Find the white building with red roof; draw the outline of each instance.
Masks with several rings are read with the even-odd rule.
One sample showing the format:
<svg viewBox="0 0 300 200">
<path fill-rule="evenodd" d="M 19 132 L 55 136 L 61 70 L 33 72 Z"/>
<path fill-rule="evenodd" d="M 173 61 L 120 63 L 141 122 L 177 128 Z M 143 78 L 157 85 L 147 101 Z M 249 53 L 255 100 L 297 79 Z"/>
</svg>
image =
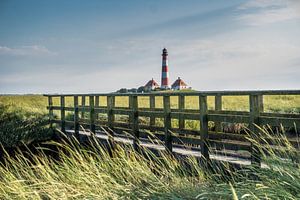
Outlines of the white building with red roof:
<svg viewBox="0 0 300 200">
<path fill-rule="evenodd" d="M 148 81 L 146 85 L 144 87 L 144 91 L 147 92 L 154 90 L 157 88 L 159 88 L 159 86 L 157 82 L 152 78 L 152 79 Z"/>
<path fill-rule="evenodd" d="M 188 89 L 188 86 L 179 76 L 178 79 L 173 83 L 171 87 L 173 90 L 177 90 Z"/>
</svg>

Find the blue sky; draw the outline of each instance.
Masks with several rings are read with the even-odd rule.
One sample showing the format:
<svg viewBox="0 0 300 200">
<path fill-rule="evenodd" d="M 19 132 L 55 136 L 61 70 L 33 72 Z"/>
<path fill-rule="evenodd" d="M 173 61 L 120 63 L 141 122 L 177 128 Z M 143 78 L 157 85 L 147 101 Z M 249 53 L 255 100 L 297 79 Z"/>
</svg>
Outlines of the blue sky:
<svg viewBox="0 0 300 200">
<path fill-rule="evenodd" d="M 169 50 L 169 62 L 170 78 L 172 83 L 179 76 L 195 89 L 200 90 L 275 89 L 300 89 L 300 0 L 207 0 L 134 0 L 86 1 L 80 0 L 52 1 L 29 0 L 25 1 L 3 0 L 0 3 L 0 93 L 58 93 L 107 92 L 114 91 L 123 87 L 131 88 L 143 85 L 152 78 L 160 82 L 161 60 L 161 51 L 164 46 Z"/>
</svg>

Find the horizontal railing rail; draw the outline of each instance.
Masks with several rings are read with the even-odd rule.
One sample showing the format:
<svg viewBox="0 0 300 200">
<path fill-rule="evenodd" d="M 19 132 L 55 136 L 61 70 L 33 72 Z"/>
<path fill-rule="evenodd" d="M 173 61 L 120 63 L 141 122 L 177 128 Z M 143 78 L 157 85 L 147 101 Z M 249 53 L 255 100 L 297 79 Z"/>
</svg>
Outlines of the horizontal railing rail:
<svg viewBox="0 0 300 200">
<path fill-rule="evenodd" d="M 153 131 L 155 136 L 165 142 L 165 148 L 172 152 L 173 145 L 184 144 L 200 147 L 201 154 L 204 158 L 209 159 L 209 150 L 216 149 L 245 150 L 250 152 L 252 164 L 260 164 L 260 156 L 256 147 L 247 140 L 244 133 L 236 133 L 235 126 L 237 124 L 239 131 L 241 127 L 246 127 L 254 134 L 260 132 L 258 126 L 269 125 L 276 128 L 282 126 L 290 128 L 294 127 L 297 133 L 300 123 L 300 113 L 288 113 L 264 112 L 264 97 L 271 95 L 300 95 L 300 90 L 259 90 L 257 91 L 207 91 L 185 92 L 164 92 L 142 93 L 103 93 L 99 94 L 95 93 L 87 94 L 45 94 L 44 96 L 48 97 L 48 107 L 51 128 L 54 124 L 59 124 L 62 132 L 66 132 L 66 128 L 71 127 L 74 131 L 74 135 L 79 136 L 80 125 L 88 126 L 90 131 L 95 132 L 99 126 L 107 126 L 111 130 L 125 130 L 132 134 L 134 147 L 137 148 L 139 141 L 147 135 L 144 130 Z M 224 110 L 222 97 L 227 96 L 247 96 L 249 100 L 246 111 Z M 197 108 L 187 108 L 186 97 L 197 97 L 197 101 L 194 102 Z M 196 126 L 193 130 L 186 128 L 186 123 L 189 119 L 195 121 Z M 208 107 L 208 98 L 212 96 L 214 97 L 214 102 L 213 109 Z M 120 100 L 125 105 L 121 106 L 116 104 L 116 100 L 121 97 L 126 97 L 126 99 Z M 232 127 L 227 128 L 232 130 L 224 130 L 223 123 L 229 123 Z M 298 141 L 291 139 L 291 144 L 296 147 L 299 147 Z M 147 105 L 139 105 L 139 98 L 144 98 L 149 97 L 143 100 Z M 161 104 L 159 108 L 156 104 L 156 98 L 161 98 Z M 59 113 L 59 119 L 54 114 L 57 110 Z M 71 112 L 72 119 L 65 114 Z M 112 141 L 114 136 L 114 132 L 112 132 L 110 138 Z M 208 123 L 213 122 L 213 129 Z M 55 97 L 60 99 L 58 101 L 54 101 Z M 65 101 L 71 98 L 71 103 Z M 121 120 L 116 117 L 124 116 Z M 157 120 L 162 124 L 156 124 Z M 171 101 L 175 96 L 177 99 Z M 171 120 L 177 120 L 176 123 Z M 176 104 L 175 109 L 173 104 Z M 300 106 L 295 109 L 300 109 Z"/>
</svg>

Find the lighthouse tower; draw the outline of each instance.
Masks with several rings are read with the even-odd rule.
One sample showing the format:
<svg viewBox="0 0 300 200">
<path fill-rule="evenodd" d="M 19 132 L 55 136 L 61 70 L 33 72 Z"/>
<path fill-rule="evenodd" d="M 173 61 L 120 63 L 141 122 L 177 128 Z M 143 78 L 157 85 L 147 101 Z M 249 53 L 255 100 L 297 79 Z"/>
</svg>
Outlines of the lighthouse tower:
<svg viewBox="0 0 300 200">
<path fill-rule="evenodd" d="M 169 80 L 168 63 L 167 55 L 168 57 L 167 49 L 165 48 L 163 49 L 162 58 L 162 67 L 161 84 L 161 89 L 170 89 Z"/>
</svg>

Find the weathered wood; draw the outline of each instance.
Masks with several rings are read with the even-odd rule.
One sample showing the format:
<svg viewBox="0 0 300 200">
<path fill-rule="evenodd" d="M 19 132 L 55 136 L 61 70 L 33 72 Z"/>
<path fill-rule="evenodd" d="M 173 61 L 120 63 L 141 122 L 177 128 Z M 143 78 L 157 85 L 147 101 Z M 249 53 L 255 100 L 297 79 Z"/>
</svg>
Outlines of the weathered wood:
<svg viewBox="0 0 300 200">
<path fill-rule="evenodd" d="M 221 114 L 208 114 L 208 120 L 211 121 L 225 122 L 236 123 L 248 123 L 249 121 L 249 116 L 241 115 L 237 115 Z"/>
<path fill-rule="evenodd" d="M 95 107 L 94 103 L 95 104 L 94 100 L 94 96 L 89 96 L 89 100 L 90 114 L 90 131 L 93 133 L 95 133 L 95 114 L 94 105 Z"/>
<path fill-rule="evenodd" d="M 75 136 L 78 140 L 79 138 L 79 117 L 78 102 L 78 96 L 74 96 L 74 128 Z"/>
<path fill-rule="evenodd" d="M 60 98 L 61 114 L 61 130 L 64 134 L 65 132 L 65 98 L 66 97 L 62 96 Z"/>
<path fill-rule="evenodd" d="M 100 103 L 99 100 L 99 96 L 95 96 L 95 108 L 97 108 L 101 105 L 98 104 Z M 95 113 L 97 121 L 99 118 L 99 114 L 97 113 Z"/>
<path fill-rule="evenodd" d="M 250 111 L 249 126 L 250 134 L 252 134 L 254 139 L 256 139 L 260 138 L 255 136 L 258 135 L 260 131 L 258 127 L 256 126 L 259 126 L 259 118 L 261 110 L 261 108 L 262 108 L 260 104 L 261 102 L 259 99 L 259 95 L 250 95 L 249 101 L 250 107 Z M 261 157 L 258 147 L 257 149 L 257 145 L 252 143 L 251 146 L 251 163 L 255 165 L 260 166 L 261 162 Z"/>
<path fill-rule="evenodd" d="M 170 96 L 166 95 L 164 96 L 163 96 L 164 114 L 165 114 L 164 121 L 164 125 L 165 139 L 165 143 L 166 149 L 172 152 L 172 135 L 170 131 L 171 129 L 171 117 L 170 112 L 171 114 L 170 103 Z"/>
<path fill-rule="evenodd" d="M 112 129 L 113 128 L 112 124 L 114 121 L 113 109 L 114 107 L 114 96 L 107 96 L 107 113 L 108 123 L 108 127 Z"/>
<path fill-rule="evenodd" d="M 150 109 L 152 112 L 155 108 L 155 97 L 156 96 L 152 95 L 149 97 L 150 103 Z M 150 116 L 150 127 L 154 127 L 155 125 L 155 116 Z"/>
<path fill-rule="evenodd" d="M 274 127 L 281 124 L 286 127 L 300 126 L 300 114 L 263 113 L 263 95 L 271 95 L 281 93 L 286 96 L 291 93 L 300 95 L 300 91 L 291 91 L 287 93 L 283 91 L 267 91 L 267 94 L 262 91 L 230 91 L 228 92 L 197 92 L 192 94 L 186 93 L 167 93 L 135 94 L 96 94 L 96 98 L 90 99 L 89 107 L 85 105 L 85 96 L 95 96 L 92 94 L 72 95 L 74 98 L 74 106 L 65 107 L 65 97 L 69 95 L 46 95 L 48 98 L 48 103 L 50 127 L 55 123 L 61 125 L 61 131 L 65 130 L 66 125 L 74 125 L 74 129 L 75 135 L 79 134 L 79 124 L 86 128 L 90 127 L 92 131 L 100 126 L 105 127 L 109 127 L 112 131 L 110 132 L 109 141 L 113 142 L 114 131 L 122 131 L 123 130 L 131 134 L 137 147 L 141 132 L 151 130 L 156 132 L 152 135 L 164 140 L 166 148 L 171 152 L 173 147 L 172 143 L 177 145 L 183 142 L 196 148 L 200 146 L 203 157 L 209 159 L 208 154 L 209 144 L 218 149 L 245 150 L 249 150 L 252 157 L 252 163 L 256 165 L 260 165 L 260 156 L 255 145 L 246 144 L 245 134 L 220 133 L 216 124 L 216 132 L 208 132 L 208 121 L 213 121 L 217 124 L 221 122 L 242 123 L 249 124 L 249 129 L 253 132 L 253 136 L 259 133 L 259 129 L 253 124 L 260 125 L 268 124 Z M 250 111 L 226 111 L 222 110 L 221 98 L 216 97 L 215 102 L 215 110 L 207 110 L 207 94 L 223 96 L 249 95 Z M 199 96 L 199 105 L 200 109 L 185 109 L 184 102 L 185 96 L 195 96 Z M 182 124 L 183 120 L 200 120 L 200 130 L 186 130 Z M 122 107 L 115 107 L 115 96 L 128 96 L 130 104 L 128 108 Z M 150 101 L 150 108 L 138 108 L 137 102 L 138 96 L 148 96 Z M 116 114 L 123 115 L 129 115 L 130 123 L 125 123 L 115 122 L 114 117 Z M 170 109 L 170 96 L 177 96 L 179 105 L 177 109 Z M 164 108 L 155 108 L 155 96 L 163 96 Z M 107 113 L 108 118 L 107 122 L 103 120 L 96 123 L 95 118 L 96 113 Z M 74 121 L 68 121 L 65 118 L 65 111 L 74 111 Z M 99 96 L 107 96 L 107 106 L 99 106 Z M 150 117 L 150 124 L 139 123 L 138 117 Z M 53 110 L 61 110 L 61 120 L 54 119 Z M 171 119 L 179 119 L 179 127 L 175 128 L 171 127 Z M 164 126 L 155 125 L 155 118 L 164 118 Z M 60 97 L 61 105 L 53 105 L 52 97 Z M 82 118 L 84 118 L 84 112 L 90 112 L 90 119 L 81 119 L 79 117 L 80 111 Z M 258 143 L 262 139 L 273 144 L 271 139 L 265 138 L 258 138 Z M 82 97 L 82 105 L 78 106 L 78 98 Z M 292 140 L 292 144 L 298 147 L 296 142 Z M 180 136 L 185 133 L 185 137 Z"/>
<path fill-rule="evenodd" d="M 133 146 L 136 150 L 138 149 L 139 139 L 139 135 L 138 118 L 138 100 L 137 96 L 130 96 L 129 101 L 129 106 L 131 110 L 130 117 L 130 119 L 132 127 L 132 132 L 134 136 Z"/>
<path fill-rule="evenodd" d="M 264 112 L 264 98 L 262 94 L 260 95 L 258 95 L 258 99 L 260 108 L 259 107 L 260 112 Z"/>
<path fill-rule="evenodd" d="M 54 119 L 53 110 L 53 100 L 51 96 L 48 96 L 48 102 L 49 108 L 48 106 L 49 112 L 49 123 L 50 129 L 53 129 L 53 125 L 52 120 Z"/>
<path fill-rule="evenodd" d="M 266 95 L 300 95 L 300 90 L 264 90 L 234 91 L 226 90 L 228 91 L 201 91 L 189 92 L 185 92 L 184 95 L 189 96 L 200 96 L 198 95 L 211 96 L 219 95 L 226 96 L 231 96 L 252 95 L 257 95 L 261 94 Z M 84 95 L 103 96 L 109 96 L 107 95 L 116 96 L 128 96 L 135 95 L 137 94 L 123 93 L 113 93 L 115 94 L 109 93 L 93 93 L 89 94 L 63 94 L 65 96 L 80 96 Z M 156 95 L 154 96 L 162 96 L 167 95 L 174 96 L 178 96 L 178 93 L 170 92 L 169 93 L 163 92 L 159 92 L 154 94 Z M 62 94 L 44 94 L 44 96 L 60 97 Z M 153 93 L 139 93 L 138 96 L 146 96 L 153 95 Z"/>
<path fill-rule="evenodd" d="M 178 108 L 179 112 L 183 112 L 185 108 L 185 96 L 183 95 L 179 95 L 178 98 Z M 184 129 L 185 127 L 185 120 L 182 114 L 180 114 L 178 124 L 179 122 L 179 129 Z"/>
<path fill-rule="evenodd" d="M 81 115 L 82 120 L 85 116 L 85 108 L 84 110 L 86 97 L 87 96 L 83 95 L 81 97 L 81 105 L 83 108 L 81 114 Z"/>
<path fill-rule="evenodd" d="M 207 115 L 208 111 L 207 100 L 207 96 L 199 96 L 199 100 L 200 116 L 200 130 L 201 146 L 200 144 L 201 149 L 201 153 L 203 157 L 207 160 L 209 160 L 209 155 L 208 151 L 209 151 L 207 142 L 208 136 L 208 117 Z"/>
<path fill-rule="evenodd" d="M 218 111 L 222 111 L 222 96 L 220 95 L 216 95 L 215 98 L 215 110 Z M 220 121 L 214 121 L 215 125 L 215 131 L 218 132 L 222 132 L 222 122 Z"/>
<path fill-rule="evenodd" d="M 111 149 L 114 149 L 115 145 L 114 144 L 114 131 L 109 131 L 114 129 L 113 128 L 114 118 L 113 109 L 115 105 L 115 99 L 114 101 L 115 97 L 110 95 L 108 96 L 107 97 L 107 124 L 110 130 L 107 130 L 108 134 L 109 132 L 108 138 L 108 142 Z"/>
</svg>

